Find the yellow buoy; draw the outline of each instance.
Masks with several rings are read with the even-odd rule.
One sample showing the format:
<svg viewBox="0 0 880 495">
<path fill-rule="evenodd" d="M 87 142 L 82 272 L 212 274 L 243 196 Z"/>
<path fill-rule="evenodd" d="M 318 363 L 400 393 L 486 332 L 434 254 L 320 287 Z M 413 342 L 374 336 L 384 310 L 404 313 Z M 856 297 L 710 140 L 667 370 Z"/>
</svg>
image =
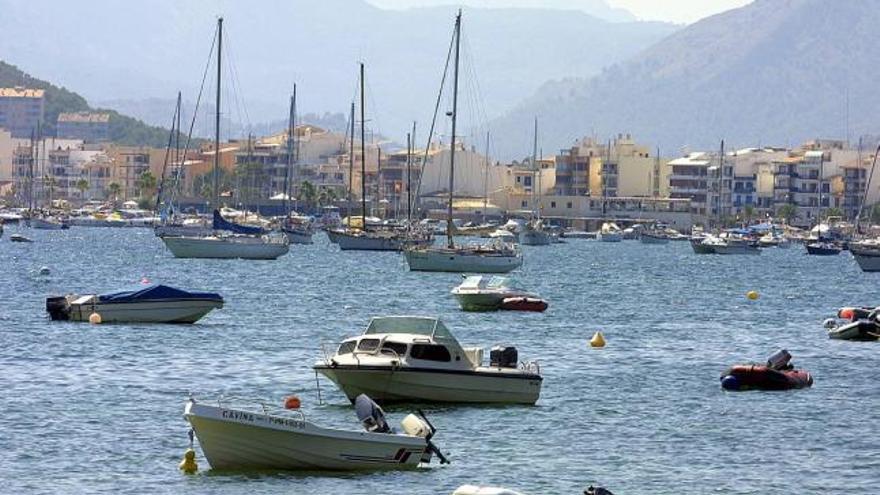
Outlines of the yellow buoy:
<svg viewBox="0 0 880 495">
<path fill-rule="evenodd" d="M 591 347 L 598 348 L 604 347 L 606 343 L 604 336 L 601 331 L 597 331 L 593 336 L 590 341 Z"/>
<path fill-rule="evenodd" d="M 186 449 L 186 451 L 183 459 L 179 465 L 179 469 L 186 474 L 193 474 L 198 471 L 198 467 L 197 463 L 195 459 L 195 452 L 192 448 Z"/>
<path fill-rule="evenodd" d="M 102 323 L 102 319 L 99 313 L 95 312 L 92 312 L 89 316 L 89 323 L 94 324 L 98 324 Z"/>
<path fill-rule="evenodd" d="M 756 290 L 752 290 L 746 293 L 746 295 L 749 300 L 756 300 L 759 298 L 759 294 Z"/>
</svg>

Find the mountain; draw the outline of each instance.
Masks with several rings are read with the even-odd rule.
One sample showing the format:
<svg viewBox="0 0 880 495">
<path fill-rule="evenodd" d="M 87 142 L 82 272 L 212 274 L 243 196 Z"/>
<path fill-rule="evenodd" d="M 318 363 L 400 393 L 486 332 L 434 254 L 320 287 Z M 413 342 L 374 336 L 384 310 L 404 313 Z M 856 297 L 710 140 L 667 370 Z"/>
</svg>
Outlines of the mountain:
<svg viewBox="0 0 880 495">
<path fill-rule="evenodd" d="M 224 16 L 227 89 L 225 116 L 244 125 L 285 119 L 291 85 L 299 83 L 299 104 L 305 113 L 348 112 L 349 103 L 356 92 L 357 61 L 365 61 L 367 70 L 368 112 L 372 126 L 386 134 L 403 135 L 415 119 L 425 128 L 430 119 L 452 31 L 455 7 L 447 6 L 386 11 L 361 0 L 203 0 L 199 1 L 151 0 L 127 2 L 123 9 L 116 0 L 78 1 L 75 9 L 63 0 L 0 0 L 0 56 L 32 72 L 76 90 L 95 103 L 128 100 L 131 109 L 138 106 L 136 101 L 160 97 L 168 102 L 159 118 L 148 122 L 167 126 L 176 92 L 183 89 L 185 100 L 194 102 L 208 56 L 218 12 Z M 542 9 L 473 9 L 464 10 L 464 50 L 470 73 L 480 86 L 485 119 L 501 115 L 549 79 L 597 74 L 605 66 L 625 59 L 680 28 L 671 24 L 640 22 L 609 22 L 576 10 Z"/>
<path fill-rule="evenodd" d="M 797 144 L 806 139 L 820 136 L 843 138 L 876 131 L 880 120 L 875 110 L 880 106 L 880 96 L 875 87 L 880 77 L 880 66 L 872 59 L 880 46 L 880 0 L 830 2 L 823 0 L 757 0 L 747 6 L 706 18 L 673 34 L 629 60 L 608 68 L 595 78 L 565 79 L 548 83 L 512 111 L 492 124 L 496 134 L 504 140 L 496 144 L 508 154 L 525 155 L 533 116 L 540 118 L 543 149 L 553 152 L 587 134 L 605 138 L 621 132 L 632 133 L 639 141 L 659 145 L 669 155 L 676 155 L 682 146 L 714 149 L 722 138 L 737 146 Z"/>
<path fill-rule="evenodd" d="M 116 143 L 128 145 L 146 145 L 160 147 L 167 143 L 169 130 L 147 125 L 138 120 L 119 113 L 113 110 L 92 108 L 82 96 L 63 87 L 59 87 L 45 81 L 33 77 L 16 67 L 0 60 L 0 87 L 8 87 L 21 86 L 45 90 L 45 127 L 42 133 L 47 136 L 55 136 L 55 125 L 58 115 L 63 112 L 96 111 L 110 113 L 109 130 L 110 139 Z"/>
</svg>

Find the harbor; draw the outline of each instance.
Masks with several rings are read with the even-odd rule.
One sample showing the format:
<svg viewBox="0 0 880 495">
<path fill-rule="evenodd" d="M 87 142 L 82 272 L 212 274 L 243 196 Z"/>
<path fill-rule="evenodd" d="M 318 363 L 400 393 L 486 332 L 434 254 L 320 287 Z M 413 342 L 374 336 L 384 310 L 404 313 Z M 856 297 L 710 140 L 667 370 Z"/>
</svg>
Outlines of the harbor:
<svg viewBox="0 0 880 495">
<path fill-rule="evenodd" d="M 812 490 L 817 487 L 846 486 L 849 493 L 872 493 L 874 484 L 851 465 L 851 458 L 876 451 L 871 425 L 877 421 L 876 344 L 829 339 L 821 323 L 845 305 L 877 303 L 870 277 L 849 256 L 807 257 L 802 249 L 766 249 L 761 256 L 700 256 L 684 241 L 655 246 L 628 240 L 613 244 L 583 238 L 543 247 L 523 246 L 525 264 L 513 274 L 521 284 L 552 302 L 544 313 L 505 311 L 488 314 L 462 311 L 449 289 L 461 283 L 461 275 L 410 272 L 401 253 L 341 251 L 322 235 L 275 261 L 175 259 L 151 230 L 74 227 L 65 231 L 39 231 L 9 224 L 0 243 L 0 256 L 6 260 L 1 358 L 7 379 L 2 391 L 8 445 L 0 473 L 10 491 L 41 491 L 46 478 L 65 480 L 54 487 L 79 492 L 111 490 L 119 493 L 242 492 L 258 488 L 263 493 L 378 493 L 402 490 L 415 495 L 449 493 L 465 483 L 504 486 L 525 493 L 580 493 L 588 484 L 603 485 L 618 493 L 675 493 L 682 484 L 744 494 Z M 186 477 L 176 467 L 188 442 L 183 406 L 187 397 L 245 396 L 282 404 L 283 396 L 298 395 L 307 418 L 324 426 L 351 427 L 354 419 L 347 397 L 321 376 L 319 401 L 312 365 L 322 357 L 321 346 L 359 335 L 370 316 L 415 315 L 441 318 L 463 343 L 515 344 L 523 357 L 540 362 L 545 382 L 535 406 L 420 405 L 438 430 L 436 441 L 452 464 L 411 472 L 366 474 L 266 473 L 213 475 L 196 445 L 201 474 Z M 43 309 L 46 294 L 105 292 L 142 284 L 143 280 L 218 291 L 226 303 L 194 325 L 101 324 L 50 321 Z M 816 379 L 814 387 L 802 391 L 730 393 L 719 387 L 719 377 L 730 364 L 762 359 L 782 346 Z M 5 236 L 21 231 L 34 239 L 34 244 L 10 243 Z M 395 420 L 413 411 L 411 405 L 385 406 Z M 605 348 L 590 348 L 589 339 L 598 330 L 608 339 Z M 750 290 L 760 293 L 755 301 L 745 297 Z"/>
</svg>

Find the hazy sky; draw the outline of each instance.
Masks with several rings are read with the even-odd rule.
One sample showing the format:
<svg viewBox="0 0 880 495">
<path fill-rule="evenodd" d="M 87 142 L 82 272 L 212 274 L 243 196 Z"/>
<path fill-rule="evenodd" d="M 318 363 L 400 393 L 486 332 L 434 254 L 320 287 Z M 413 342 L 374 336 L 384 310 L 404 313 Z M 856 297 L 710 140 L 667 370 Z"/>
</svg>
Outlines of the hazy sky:
<svg viewBox="0 0 880 495">
<path fill-rule="evenodd" d="M 690 23 L 700 19 L 726 10 L 748 4 L 752 0 L 605 0 L 608 5 L 627 9 L 637 17 L 644 20 L 657 20 L 681 23 Z M 591 4 L 592 0 L 411 0 L 367 0 L 372 4 L 385 8 L 402 8 L 444 4 L 459 4 L 477 7 L 542 7 L 549 6 L 577 9 L 586 2 Z"/>
</svg>

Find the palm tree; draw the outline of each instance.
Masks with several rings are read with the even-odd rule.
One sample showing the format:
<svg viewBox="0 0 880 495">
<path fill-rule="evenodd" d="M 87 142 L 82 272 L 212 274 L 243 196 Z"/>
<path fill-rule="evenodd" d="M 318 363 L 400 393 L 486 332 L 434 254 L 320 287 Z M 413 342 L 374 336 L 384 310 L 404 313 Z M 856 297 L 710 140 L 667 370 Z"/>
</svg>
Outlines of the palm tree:
<svg viewBox="0 0 880 495">
<path fill-rule="evenodd" d="M 298 197 L 304 202 L 307 207 L 309 207 L 314 204 L 314 203 L 317 198 L 317 192 L 315 187 L 310 181 L 304 180 L 300 185 Z"/>
<path fill-rule="evenodd" d="M 80 197 L 84 199 L 85 192 L 89 189 L 89 182 L 85 179 L 82 179 L 82 178 L 77 181 L 75 185 L 76 189 L 80 192 Z"/>
<path fill-rule="evenodd" d="M 788 224 L 792 219 L 796 219 L 798 215 L 797 208 L 794 204 L 784 204 L 777 212 L 777 216 L 784 219 Z"/>
<path fill-rule="evenodd" d="M 155 177 L 150 170 L 143 172 L 137 181 L 137 186 L 139 190 L 141 196 L 146 197 L 151 196 L 157 185 L 157 181 Z"/>
<path fill-rule="evenodd" d="M 751 205 L 746 205 L 743 210 L 743 212 L 744 218 L 747 224 L 751 224 L 750 223 L 754 215 L 754 207 Z"/>
<path fill-rule="evenodd" d="M 113 182 L 108 185 L 108 190 L 109 192 L 112 196 L 114 201 L 118 201 L 118 196 L 121 190 L 121 185 L 115 182 Z"/>
</svg>

